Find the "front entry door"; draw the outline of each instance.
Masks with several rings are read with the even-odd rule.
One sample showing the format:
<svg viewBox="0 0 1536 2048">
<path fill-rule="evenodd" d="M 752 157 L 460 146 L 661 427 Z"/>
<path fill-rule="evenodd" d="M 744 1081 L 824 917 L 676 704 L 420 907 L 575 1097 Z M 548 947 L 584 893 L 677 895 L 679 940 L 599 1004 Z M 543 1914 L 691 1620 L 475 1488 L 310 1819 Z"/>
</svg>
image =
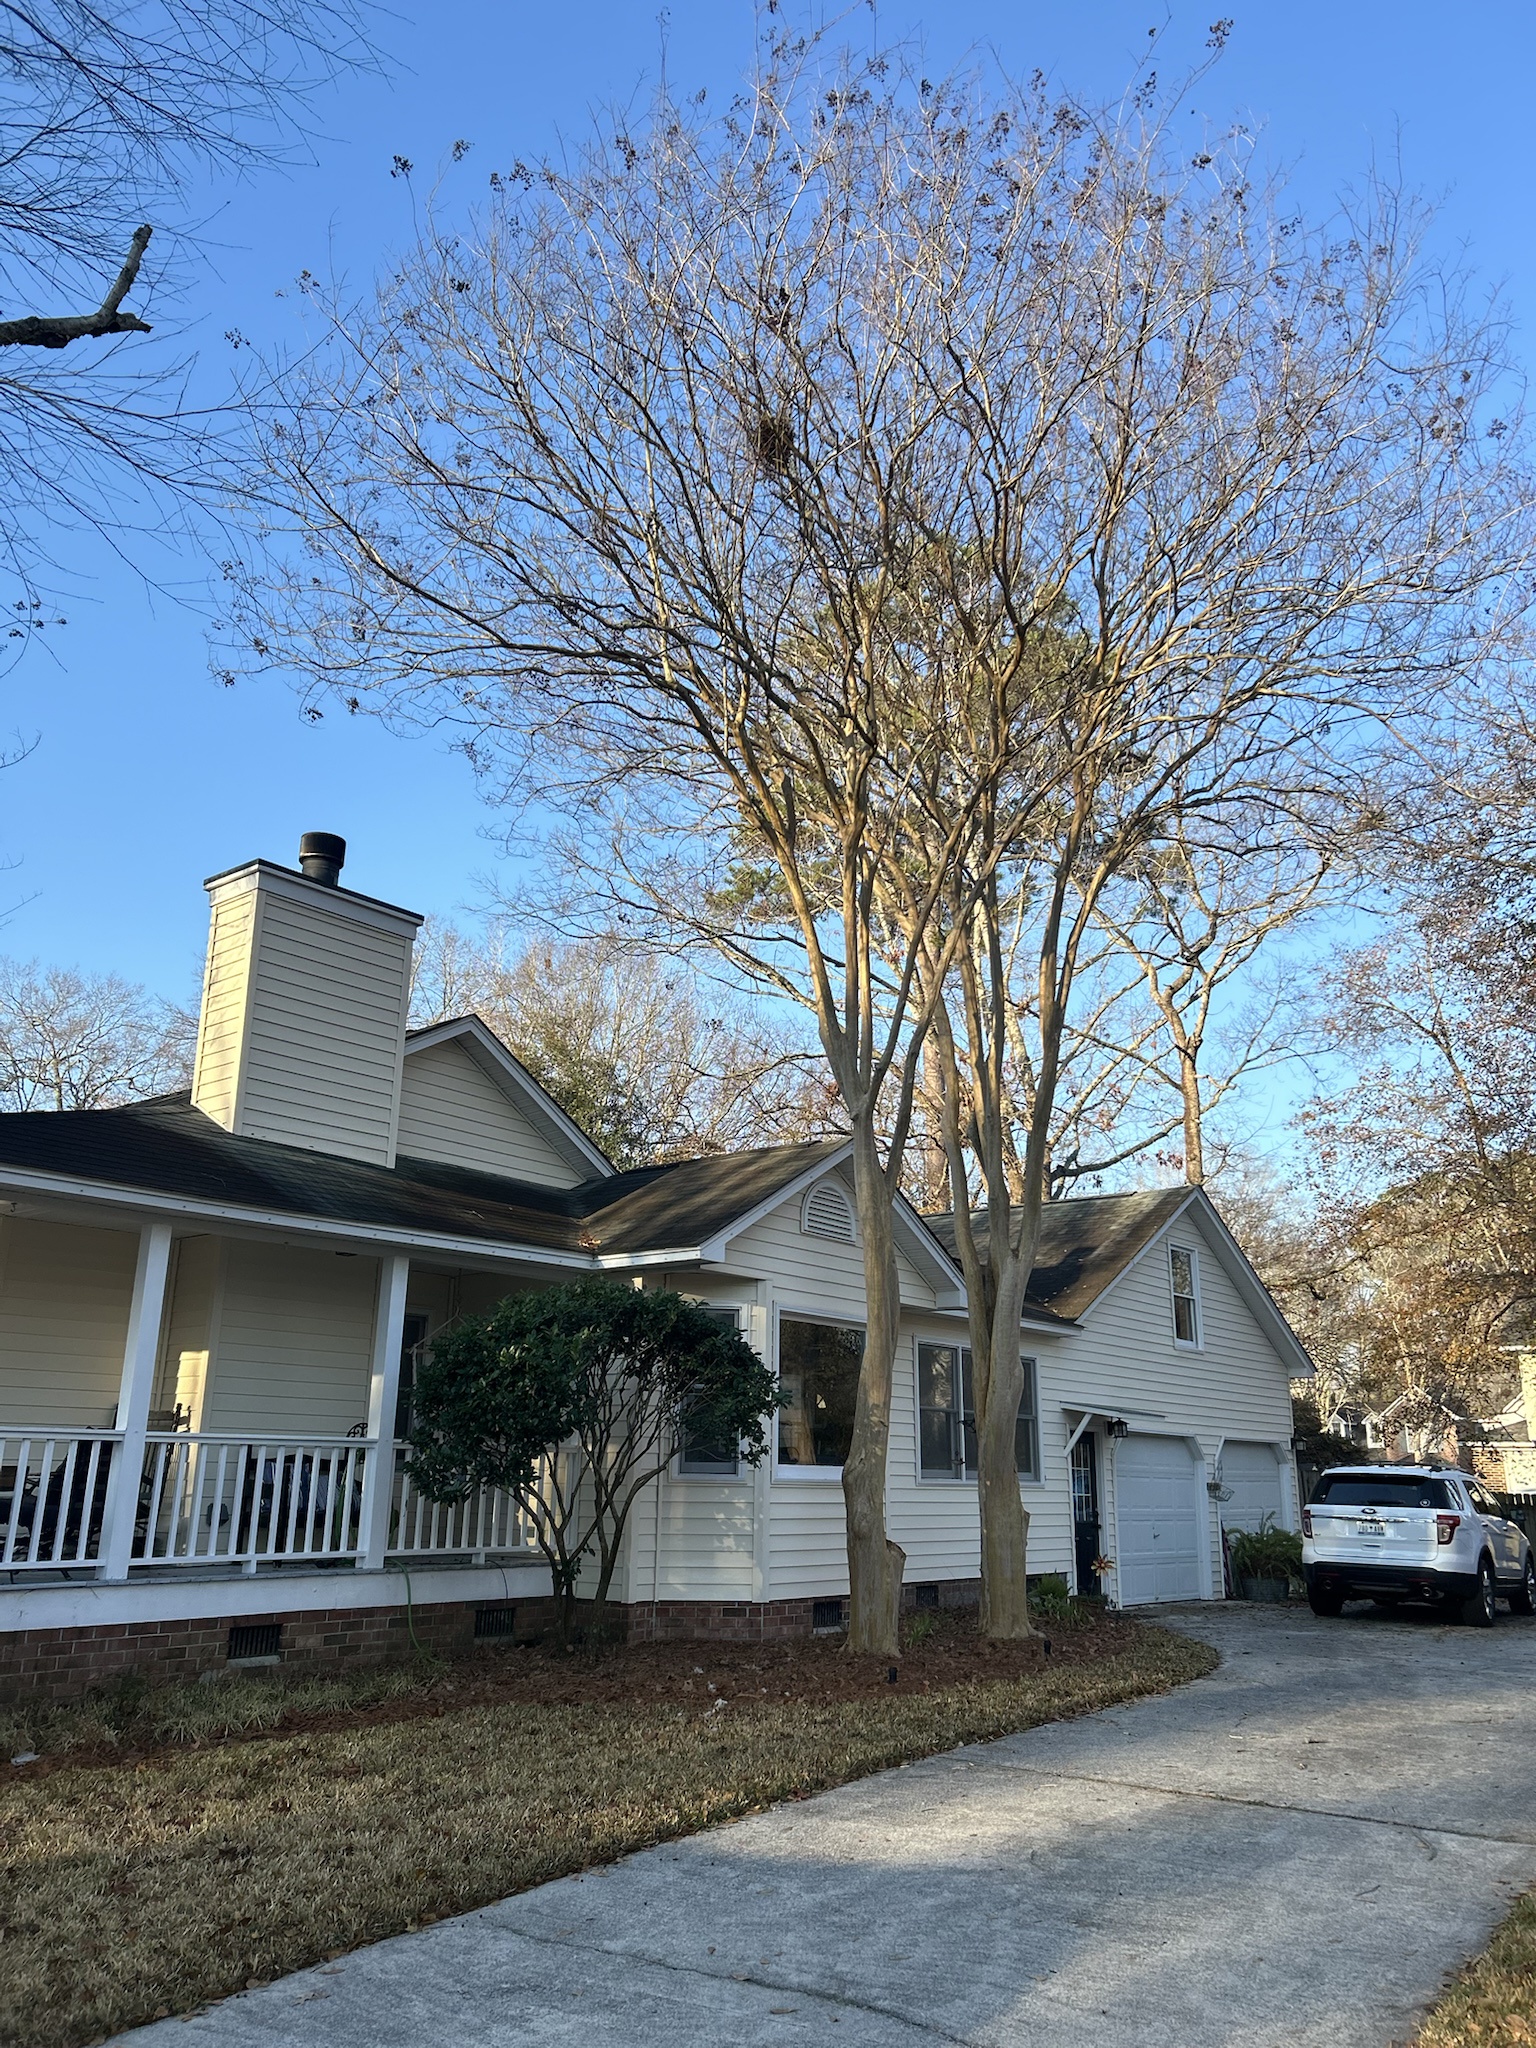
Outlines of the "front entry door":
<svg viewBox="0 0 1536 2048">
<path fill-rule="evenodd" d="M 1080 1594 L 1098 1594 L 1102 1588 L 1093 1566 L 1101 1554 L 1101 1522 L 1095 1437 L 1086 1430 L 1073 1446 L 1071 1460 L 1075 1574 L 1075 1590 Z"/>
</svg>

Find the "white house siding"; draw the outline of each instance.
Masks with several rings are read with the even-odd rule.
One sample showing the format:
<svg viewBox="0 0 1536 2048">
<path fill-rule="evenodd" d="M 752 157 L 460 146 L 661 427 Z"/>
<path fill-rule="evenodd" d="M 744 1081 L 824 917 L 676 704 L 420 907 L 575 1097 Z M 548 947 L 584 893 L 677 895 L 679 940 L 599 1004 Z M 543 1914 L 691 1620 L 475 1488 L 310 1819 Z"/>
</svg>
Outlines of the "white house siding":
<svg viewBox="0 0 1536 2048">
<path fill-rule="evenodd" d="M 245 1135 L 388 1165 L 392 1158 L 401 1070 L 411 945 L 405 934 L 356 921 L 329 904 L 305 905 L 263 891 L 257 931 L 245 1059 L 236 1128 Z"/>
<path fill-rule="evenodd" d="M 1130 1267 L 1085 1316 L 1083 1335 L 1066 1342 L 1048 1372 L 1042 1359 L 1042 1418 L 1056 1438 L 1056 1466 L 1066 1476 L 1060 1449 L 1068 1423 L 1061 1409 L 1086 1407 L 1125 1418 L 1133 1431 L 1188 1434 L 1197 1440 L 1206 1462 L 1204 1478 L 1213 1478 L 1219 1445 L 1227 1437 L 1250 1441 L 1288 1441 L 1292 1429 L 1287 1371 L 1219 1262 L 1216 1251 L 1191 1214 L 1186 1214 Z M 1203 1344 L 1198 1351 L 1174 1343 L 1168 1253 L 1171 1244 L 1191 1246 L 1198 1252 Z M 1117 1540 L 1114 1510 L 1114 1445 L 1100 1443 L 1100 1481 L 1105 1543 L 1112 1556 Z M 1219 1504 L 1209 1496 L 1204 1519 L 1209 1547 L 1210 1591 L 1220 1594 Z M 1062 1528 L 1062 1562 L 1047 1568 L 1065 1569 L 1070 1527 Z M 1287 1516 L 1294 1511 L 1288 1489 Z"/>
<path fill-rule="evenodd" d="M 497 1173 L 548 1186 L 569 1187 L 581 1178 L 517 1109 L 463 1045 L 450 1041 L 407 1054 L 404 1064 L 397 1149 L 399 1153 Z"/>
<path fill-rule="evenodd" d="M 341 1435 L 366 1419 L 378 1267 L 373 1259 L 231 1239 L 225 1248 L 223 1281 L 202 1426 L 214 1431 Z"/>
<path fill-rule="evenodd" d="M 864 1323 L 865 1299 L 861 1248 L 805 1233 L 800 1228 L 801 1203 L 797 1196 L 730 1244 L 731 1264 L 763 1275 L 762 1328 L 770 1363 L 775 1353 L 778 1318 L 782 1315 Z M 847 1591 L 844 1508 L 839 1475 L 830 1471 L 808 1476 L 774 1470 L 759 1491 L 768 1517 L 759 1559 L 760 1598 L 768 1600 L 838 1595 Z M 893 1393 L 893 1434 L 888 1513 L 892 1536 L 905 1544 L 910 1530 L 927 1558 L 960 1554 L 969 1522 L 971 1564 L 960 1574 L 923 1568 L 922 1577 L 974 1574 L 975 1494 L 964 1489 L 919 1489 L 915 1480 L 913 1343 L 905 1329 L 898 1346 Z M 933 1290 L 916 1268 L 899 1252 L 903 1305 L 915 1315 L 933 1307 Z"/>
<path fill-rule="evenodd" d="M 138 1246 L 137 1233 L 11 1217 L 0 1220 L 0 1426 L 44 1424 L 67 1428 L 109 1428 L 113 1424 L 121 1377 Z"/>
<path fill-rule="evenodd" d="M 220 900 L 212 906 L 192 1094 L 194 1103 L 226 1129 L 234 1128 L 248 1000 L 257 900 L 254 891 Z"/>
<path fill-rule="evenodd" d="M 223 1248 L 217 1238 L 200 1235 L 176 1240 L 168 1286 L 160 1359 L 151 1409 L 162 1412 L 180 1407 L 190 1415 L 192 1429 L 203 1427 L 203 1414 Z"/>
</svg>

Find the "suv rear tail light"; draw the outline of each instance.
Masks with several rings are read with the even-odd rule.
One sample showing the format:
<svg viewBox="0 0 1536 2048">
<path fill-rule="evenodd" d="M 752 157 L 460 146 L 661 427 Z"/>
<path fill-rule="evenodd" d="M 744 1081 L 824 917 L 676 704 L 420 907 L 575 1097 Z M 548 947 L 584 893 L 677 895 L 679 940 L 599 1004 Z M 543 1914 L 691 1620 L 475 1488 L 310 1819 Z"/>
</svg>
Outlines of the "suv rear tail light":
<svg viewBox="0 0 1536 2048">
<path fill-rule="evenodd" d="M 1437 1540 L 1440 1545 L 1449 1545 L 1452 1541 L 1462 1519 L 1459 1515 L 1442 1513 L 1436 1516 Z"/>
<path fill-rule="evenodd" d="M 1312 1517 L 1309 1507 L 1304 1507 L 1301 1512 L 1301 1520 L 1302 1532 L 1305 1537 L 1310 1539 L 1313 1535 Z"/>
</svg>

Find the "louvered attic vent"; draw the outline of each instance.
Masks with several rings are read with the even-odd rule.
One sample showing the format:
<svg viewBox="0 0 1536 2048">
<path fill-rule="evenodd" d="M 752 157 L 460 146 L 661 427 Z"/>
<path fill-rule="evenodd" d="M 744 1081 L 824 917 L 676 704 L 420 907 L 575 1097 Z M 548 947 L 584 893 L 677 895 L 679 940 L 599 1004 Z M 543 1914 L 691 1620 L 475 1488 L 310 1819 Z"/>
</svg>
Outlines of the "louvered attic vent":
<svg viewBox="0 0 1536 2048">
<path fill-rule="evenodd" d="M 846 1194 L 836 1182 L 828 1180 L 817 1184 L 806 1194 L 802 1217 L 802 1228 L 805 1233 L 848 1243 L 854 1242 L 853 1214 Z"/>
</svg>

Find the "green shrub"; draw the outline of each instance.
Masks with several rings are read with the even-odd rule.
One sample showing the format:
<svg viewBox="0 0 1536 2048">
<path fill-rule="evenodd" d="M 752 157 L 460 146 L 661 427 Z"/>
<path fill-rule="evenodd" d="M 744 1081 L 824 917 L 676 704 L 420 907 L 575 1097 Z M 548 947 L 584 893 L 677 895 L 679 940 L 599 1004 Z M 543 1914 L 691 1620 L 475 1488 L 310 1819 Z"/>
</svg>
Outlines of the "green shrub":
<svg viewBox="0 0 1536 2048">
<path fill-rule="evenodd" d="M 1075 1607 L 1075 1600 L 1065 1577 L 1060 1574 L 1044 1574 L 1030 1582 L 1029 1589 L 1030 1604 L 1035 1613 L 1052 1620 L 1065 1621 L 1071 1618 Z"/>
<path fill-rule="evenodd" d="M 1233 1572 L 1238 1579 L 1284 1579 L 1294 1584 L 1303 1583 L 1301 1539 L 1297 1533 L 1275 1527 L 1272 1515 L 1265 1514 L 1258 1530 L 1240 1532 L 1229 1539 L 1228 1550 Z"/>
</svg>

